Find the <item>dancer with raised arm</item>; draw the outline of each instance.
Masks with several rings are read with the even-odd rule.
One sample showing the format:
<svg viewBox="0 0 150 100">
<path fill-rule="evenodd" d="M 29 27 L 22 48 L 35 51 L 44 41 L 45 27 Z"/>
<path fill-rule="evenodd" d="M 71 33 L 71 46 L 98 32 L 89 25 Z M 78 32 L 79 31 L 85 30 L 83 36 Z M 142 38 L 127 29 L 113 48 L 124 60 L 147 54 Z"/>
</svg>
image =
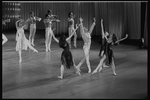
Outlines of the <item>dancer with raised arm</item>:
<svg viewBox="0 0 150 100">
<path fill-rule="evenodd" d="M 125 35 L 127 36 L 119 40 L 117 40 L 117 38 L 116 34 L 112 33 L 114 34 L 109 34 L 107 37 L 106 35 L 104 41 L 106 42 L 104 44 L 101 48 L 101 50 L 99 54 L 100 58 L 100 61 L 98 65 L 95 70 L 94 70 L 92 74 L 97 73 L 98 69 L 100 73 L 101 69 L 102 71 L 102 67 L 105 63 L 106 58 L 108 58 L 108 63 L 112 68 L 114 76 L 115 75 L 117 75 L 115 71 L 114 55 L 113 50 L 109 47 L 112 45 L 118 44 L 119 42 L 125 40 L 128 36 L 129 35 Z"/>
<path fill-rule="evenodd" d="M 69 16 L 68 21 L 69 27 L 68 29 L 69 37 L 75 29 L 74 28 L 74 21 L 75 15 L 71 12 L 67 15 Z M 74 36 L 74 46 L 76 49 L 77 46 L 77 42 L 76 44 L 77 39 L 77 35 L 75 31 Z M 71 49 L 71 39 L 67 42 L 69 42 L 69 46 Z"/>
<path fill-rule="evenodd" d="M 38 17 L 35 16 L 33 11 L 31 11 L 30 14 L 29 23 L 30 21 L 30 30 L 29 41 L 31 45 L 35 46 L 34 41 L 36 30 L 36 21 L 40 21 L 41 19 L 42 18 Z"/>
<path fill-rule="evenodd" d="M 91 43 L 91 34 L 93 30 L 95 25 L 96 25 L 96 20 L 94 17 L 94 21 L 90 28 L 89 32 L 88 29 L 84 27 L 82 21 L 83 23 L 83 19 L 81 17 L 80 19 L 80 25 L 81 23 L 80 27 L 80 31 L 82 38 L 84 42 L 83 50 L 84 52 L 84 56 L 85 56 L 77 66 L 77 67 L 79 71 L 81 66 L 85 61 L 86 59 L 86 63 L 88 68 L 88 73 L 91 73 L 91 69 L 89 59 L 89 54 Z"/>
<path fill-rule="evenodd" d="M 61 63 L 60 74 L 62 75 L 58 76 L 58 78 L 63 79 L 64 71 L 65 66 L 68 70 L 69 68 L 70 70 L 71 66 L 75 66 L 74 67 L 76 71 L 76 73 L 80 75 L 80 73 L 78 69 L 76 67 L 74 59 L 70 50 L 68 42 L 74 34 L 78 28 L 79 26 L 76 25 L 76 28 L 68 38 L 66 38 L 66 37 L 63 33 L 59 41 L 57 40 L 54 35 L 53 34 L 54 39 L 56 39 L 56 40 L 54 40 L 58 42 L 60 47 L 63 48 L 63 51 L 61 55 Z"/>
<path fill-rule="evenodd" d="M 7 37 L 2 33 L 2 40 L 3 38 L 2 45 L 3 45 L 8 41 Z M 5 24 L 10 22 L 10 19 L 6 19 L 8 20 L 2 20 L 2 25 L 7 25 Z"/>
<path fill-rule="evenodd" d="M 33 47 L 32 47 L 30 43 L 27 39 L 24 33 L 24 26 L 25 28 L 29 20 L 24 21 L 24 20 L 20 18 L 17 22 L 16 20 L 16 26 L 17 30 L 16 39 L 17 43 L 16 44 L 16 51 L 18 51 L 19 55 L 19 61 L 21 64 L 22 60 L 22 55 L 21 57 L 22 50 L 27 50 L 27 46 L 28 47 L 33 50 L 33 51 L 38 53 L 38 51 Z"/>
</svg>

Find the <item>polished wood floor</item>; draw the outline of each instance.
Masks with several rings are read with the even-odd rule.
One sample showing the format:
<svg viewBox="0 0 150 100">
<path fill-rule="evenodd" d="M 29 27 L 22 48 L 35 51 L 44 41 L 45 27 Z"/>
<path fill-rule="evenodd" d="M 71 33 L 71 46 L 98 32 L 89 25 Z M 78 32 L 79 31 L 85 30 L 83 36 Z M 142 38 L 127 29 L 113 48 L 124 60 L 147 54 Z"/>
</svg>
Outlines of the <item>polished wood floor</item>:
<svg viewBox="0 0 150 100">
<path fill-rule="evenodd" d="M 105 68 L 99 73 L 92 75 L 88 73 L 87 67 L 85 63 L 81 66 L 81 76 L 78 76 L 75 72 L 73 67 L 69 70 L 65 68 L 64 79 L 58 79 L 57 76 L 60 75 L 60 58 L 62 50 L 53 39 L 51 47 L 52 52 L 45 52 L 45 47 L 44 43 L 45 39 L 43 37 L 41 38 L 36 35 L 35 43 L 35 47 L 40 53 L 35 53 L 31 50 L 23 51 L 22 55 L 22 62 L 23 63 L 19 64 L 18 52 L 15 51 L 15 44 L 16 46 L 15 38 L 15 34 L 11 35 L 7 34 L 6 35 L 9 40 L 6 44 L 3 45 L 2 52 L 2 98 L 67 98 L 100 99 L 140 99 L 147 98 L 147 49 L 138 49 L 138 47 L 129 45 L 122 44 L 113 47 L 115 58 L 116 70 L 117 76 L 114 76 L 111 68 Z M 90 60 L 92 71 L 95 69 L 99 62 L 98 54 L 99 54 L 100 45 L 94 41 L 92 42 L 90 53 Z M 76 49 L 72 48 L 71 50 L 76 64 L 77 65 L 84 56 L 82 49 L 83 44 L 82 40 L 76 42 L 78 46 Z"/>
</svg>

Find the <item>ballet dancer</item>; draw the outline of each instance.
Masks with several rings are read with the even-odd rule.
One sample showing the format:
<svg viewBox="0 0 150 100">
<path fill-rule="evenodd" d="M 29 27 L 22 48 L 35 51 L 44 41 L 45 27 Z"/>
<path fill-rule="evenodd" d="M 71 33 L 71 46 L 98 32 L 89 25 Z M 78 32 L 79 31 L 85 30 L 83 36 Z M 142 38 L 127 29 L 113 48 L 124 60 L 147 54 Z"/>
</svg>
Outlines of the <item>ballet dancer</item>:
<svg viewBox="0 0 150 100">
<path fill-rule="evenodd" d="M 95 25 L 96 25 L 96 20 L 97 19 L 93 18 L 94 20 L 93 24 L 91 26 L 89 32 L 88 29 L 84 27 L 82 21 L 83 23 L 83 19 L 81 17 L 80 19 L 80 25 L 81 23 L 80 27 L 80 31 L 82 38 L 84 42 L 84 46 L 83 47 L 84 54 L 85 56 L 77 66 L 77 67 L 80 72 L 80 68 L 81 66 L 85 61 L 86 59 L 86 63 L 88 68 L 88 73 L 91 73 L 91 69 L 89 59 L 89 54 L 91 43 L 91 34 L 93 30 Z"/>
<path fill-rule="evenodd" d="M 105 52 L 106 42 L 106 40 L 109 34 L 107 31 L 104 31 L 103 24 L 103 19 L 101 19 L 101 23 L 102 35 L 102 45 L 100 50 L 99 57 L 103 57 L 101 55 Z M 108 61 L 108 58 L 106 58 L 106 60 L 104 62 L 102 67 L 110 67 L 106 65 L 106 61 Z M 106 54 L 107 56 L 107 51 Z"/>
<path fill-rule="evenodd" d="M 45 34 L 46 32 L 45 36 L 46 40 L 45 39 L 46 52 L 51 51 L 50 46 L 51 48 L 52 34 L 54 34 L 52 28 L 53 21 L 54 22 L 60 22 L 60 20 L 53 16 L 51 11 L 50 9 L 50 13 L 48 9 L 48 14 L 45 15 L 44 23 L 45 25 Z"/>
<path fill-rule="evenodd" d="M 36 30 L 36 23 L 37 19 L 39 22 L 41 19 L 41 18 L 34 16 L 34 12 L 32 10 L 30 13 L 30 17 L 29 20 L 30 18 L 29 24 L 30 22 L 30 30 L 29 41 L 31 45 L 36 46 L 34 45 L 34 41 Z"/>
<path fill-rule="evenodd" d="M 33 50 L 33 51 L 38 53 L 38 51 L 33 47 L 31 45 L 29 41 L 29 39 L 28 41 L 24 33 L 24 26 L 25 28 L 27 24 L 30 20 L 23 21 L 25 20 L 21 19 L 18 19 L 20 20 L 17 20 L 15 24 L 16 24 L 17 31 L 16 42 L 17 40 L 16 45 L 16 51 L 18 51 L 19 55 L 19 61 L 21 64 L 22 60 L 22 55 L 21 57 L 22 50 L 27 50 L 27 46 L 28 47 Z"/>
<path fill-rule="evenodd" d="M 2 45 L 3 45 L 8 41 L 7 37 L 2 33 L 2 40 L 3 38 Z M 6 19 L 8 20 L 2 20 L 2 25 L 7 25 L 5 24 L 10 22 L 10 19 Z"/>
<path fill-rule="evenodd" d="M 111 45 L 115 45 L 119 43 L 119 42 L 124 40 L 129 36 L 127 35 L 123 38 L 119 40 L 117 40 L 117 38 L 116 34 L 112 33 L 114 34 L 110 34 L 106 37 L 105 38 L 104 42 L 105 41 L 106 41 L 104 45 L 101 49 L 99 56 L 100 56 L 100 61 L 98 65 L 95 70 L 94 70 L 92 74 L 98 73 L 97 72 L 99 69 L 99 73 L 102 69 L 102 67 L 105 63 L 106 58 L 108 58 L 108 63 L 112 68 L 114 76 L 115 75 L 117 75 L 115 71 L 114 55 L 114 54 L 111 48 L 110 47 Z"/>
<path fill-rule="evenodd" d="M 75 15 L 71 12 L 68 14 L 69 18 L 67 19 L 68 21 L 69 26 L 68 30 L 69 36 L 71 35 L 74 30 L 74 21 Z M 74 36 L 74 45 L 75 49 L 77 46 L 76 42 L 77 38 L 77 35 L 75 31 Z M 71 47 L 71 38 L 69 42 L 68 40 L 69 44 L 70 49 Z"/>
<path fill-rule="evenodd" d="M 63 47 L 63 51 L 61 55 L 61 63 L 60 74 L 62 75 L 58 76 L 58 78 L 63 79 L 64 70 L 65 66 L 67 69 L 70 69 L 71 66 L 74 66 L 75 69 L 77 74 L 81 75 L 79 71 L 76 67 L 74 60 L 74 59 L 70 50 L 68 42 L 74 34 L 80 25 L 76 25 L 76 28 L 68 38 L 66 38 L 66 37 L 63 33 L 59 41 L 58 40 L 54 40 L 58 42 L 56 43 L 59 43 L 59 45 L 62 49 Z M 56 39 L 55 36 L 54 39 Z M 54 37 L 54 34 L 53 35 Z"/>
</svg>

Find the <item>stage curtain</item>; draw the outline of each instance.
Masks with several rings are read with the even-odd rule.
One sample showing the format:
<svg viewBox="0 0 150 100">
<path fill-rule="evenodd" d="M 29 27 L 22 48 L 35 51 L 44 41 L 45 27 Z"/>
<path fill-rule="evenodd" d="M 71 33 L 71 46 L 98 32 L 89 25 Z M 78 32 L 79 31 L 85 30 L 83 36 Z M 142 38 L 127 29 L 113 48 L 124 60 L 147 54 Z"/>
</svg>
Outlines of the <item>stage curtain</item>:
<svg viewBox="0 0 150 100">
<path fill-rule="evenodd" d="M 147 13 L 148 3 L 146 3 L 146 8 L 145 15 L 145 19 L 144 32 L 144 46 L 148 47 L 148 32 L 147 25 L 148 27 L 147 18 Z"/>
<path fill-rule="evenodd" d="M 128 34 L 130 36 L 127 38 L 132 39 L 140 39 L 141 37 L 141 2 L 93 2 L 80 2 L 82 1 L 76 2 L 53 2 L 49 1 L 51 2 L 37 2 L 39 3 L 33 2 L 21 2 L 21 9 L 20 14 L 22 18 L 26 20 L 28 17 L 29 19 L 29 13 L 30 11 L 34 11 L 36 16 L 41 17 L 42 19 L 40 22 L 37 22 L 37 30 L 44 30 L 45 28 L 43 21 L 43 18 L 44 19 L 48 9 L 51 9 L 53 13 L 53 14 L 58 15 L 61 22 L 59 23 L 54 23 L 54 27 L 57 29 L 54 32 L 54 34 L 59 34 L 64 33 L 68 34 L 68 21 L 67 23 L 68 14 L 69 12 L 73 12 L 76 16 L 75 20 L 75 24 L 78 23 L 79 23 L 79 17 L 81 17 L 85 20 L 83 22 L 84 26 L 88 28 L 88 30 L 93 22 L 93 18 L 95 17 L 97 22 L 92 34 L 94 36 L 100 36 L 101 34 L 101 19 L 105 20 L 104 21 L 104 30 L 109 32 L 110 33 L 115 33 L 118 37 L 119 39 L 125 36 L 125 34 Z M 148 39 L 146 38 L 147 36 L 147 31 L 145 31 L 144 36 L 145 42 L 146 40 L 145 45 L 146 45 Z M 81 36 L 79 32 L 79 30 L 77 30 L 78 39 L 79 38 L 81 38 Z M 147 21 L 145 18 L 145 30 L 147 30 L 147 26 L 146 21 Z M 14 25 L 16 24 L 11 24 Z"/>
</svg>

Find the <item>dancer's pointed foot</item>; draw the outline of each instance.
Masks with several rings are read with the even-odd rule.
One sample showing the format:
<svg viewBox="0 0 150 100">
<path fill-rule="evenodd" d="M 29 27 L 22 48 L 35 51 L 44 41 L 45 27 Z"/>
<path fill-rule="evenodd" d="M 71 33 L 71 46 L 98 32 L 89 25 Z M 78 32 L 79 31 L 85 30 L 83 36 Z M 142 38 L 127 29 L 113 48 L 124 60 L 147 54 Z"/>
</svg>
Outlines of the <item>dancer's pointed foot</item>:
<svg viewBox="0 0 150 100">
<path fill-rule="evenodd" d="M 20 59 L 19 62 L 20 64 L 22 61 L 22 59 Z"/>
<path fill-rule="evenodd" d="M 94 70 L 92 74 L 98 73 L 97 72 L 97 70 Z"/>
<path fill-rule="evenodd" d="M 78 71 L 75 72 L 80 76 L 82 74 Z"/>
<path fill-rule="evenodd" d="M 34 43 L 31 43 L 33 47 L 34 45 L 35 47 Z"/>
<path fill-rule="evenodd" d="M 91 73 L 91 70 L 89 70 L 88 73 Z"/>
<path fill-rule="evenodd" d="M 114 71 L 114 75 L 116 76 L 117 75 Z"/>
<path fill-rule="evenodd" d="M 38 53 L 38 52 L 35 48 L 34 52 Z"/>
<path fill-rule="evenodd" d="M 58 78 L 63 79 L 63 77 L 62 76 L 58 76 Z"/>
</svg>

